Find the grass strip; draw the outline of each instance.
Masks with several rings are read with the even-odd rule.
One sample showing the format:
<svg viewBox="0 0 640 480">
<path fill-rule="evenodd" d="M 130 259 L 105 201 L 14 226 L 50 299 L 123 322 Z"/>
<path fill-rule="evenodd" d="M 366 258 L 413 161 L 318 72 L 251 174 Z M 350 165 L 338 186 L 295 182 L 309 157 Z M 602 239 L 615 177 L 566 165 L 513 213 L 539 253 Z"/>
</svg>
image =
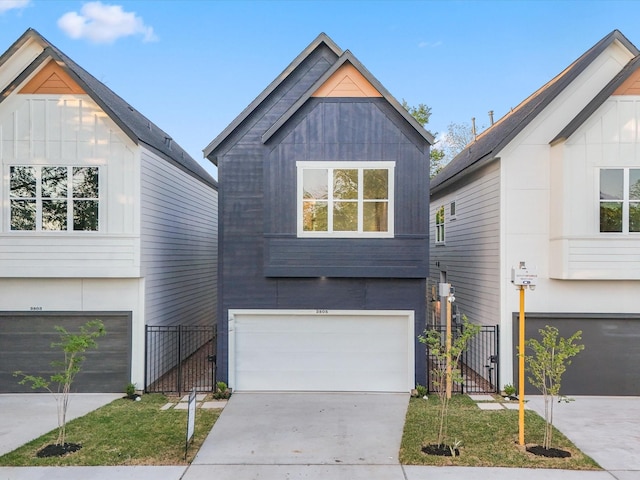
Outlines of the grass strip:
<svg viewBox="0 0 640 480">
<path fill-rule="evenodd" d="M 543 468 L 581 470 L 600 470 L 599 465 L 589 457 L 585 455 L 568 439 L 555 429 L 552 447 L 571 452 L 570 458 L 547 458 L 531 454 L 518 444 L 518 411 L 505 409 L 497 410 L 482 410 L 466 395 L 455 395 L 451 401 L 449 412 L 447 442 L 452 443 L 458 440 L 462 442 L 459 457 L 445 457 L 425 454 L 421 451 L 422 447 L 437 442 L 439 399 L 435 396 L 430 396 L 428 400 L 412 398 L 408 408 L 400 452 L 400 463 L 410 465 L 510 467 L 525 468 Z M 533 411 L 525 410 L 525 443 L 530 444 L 542 444 L 545 421 Z"/>
<path fill-rule="evenodd" d="M 54 443 L 57 437 L 57 429 L 44 435 L 5 455 L 0 458 L 0 466 L 74 466 L 149 465 L 184 465 L 191 462 L 219 415 L 221 410 L 197 409 L 193 442 L 189 448 L 186 462 L 184 457 L 187 422 L 187 411 L 171 409 L 163 411 L 159 409 L 168 402 L 168 398 L 159 394 L 142 395 L 141 401 L 132 401 L 128 399 L 119 399 L 82 417 L 67 423 L 67 442 L 81 444 L 82 448 L 78 451 L 61 457 L 40 458 L 36 457 L 36 452 L 49 444 Z"/>
</svg>

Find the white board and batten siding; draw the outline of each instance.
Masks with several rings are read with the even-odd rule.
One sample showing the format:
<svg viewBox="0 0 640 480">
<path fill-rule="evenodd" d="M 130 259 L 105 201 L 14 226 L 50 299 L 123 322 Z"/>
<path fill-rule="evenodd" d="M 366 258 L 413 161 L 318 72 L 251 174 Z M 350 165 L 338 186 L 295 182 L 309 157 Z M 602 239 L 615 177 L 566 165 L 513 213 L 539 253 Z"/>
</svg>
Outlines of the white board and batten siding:
<svg viewBox="0 0 640 480">
<path fill-rule="evenodd" d="M 8 198 L 10 166 L 19 165 L 99 166 L 100 195 L 99 216 L 100 231 L 96 232 L 28 232 L 10 231 L 10 214 L 8 202 L 4 202 L 0 212 L 0 261 L 3 267 L 2 277 L 140 277 L 139 235 L 134 204 L 139 188 L 137 148 L 87 95 L 21 95 L 9 96 L 0 106 L 0 163 L 2 170 L 0 197 Z"/>
<path fill-rule="evenodd" d="M 640 124 L 640 95 L 613 95 L 567 141 L 554 147 L 553 173 L 556 180 L 552 185 L 552 197 L 563 209 L 559 212 L 551 211 L 553 229 L 551 239 L 551 253 L 555 261 L 550 263 L 550 278 L 580 280 L 640 280 L 640 246 L 637 234 L 600 233 L 597 203 L 599 196 L 599 172 L 601 168 L 640 168 L 640 134 L 637 129 Z"/>
<path fill-rule="evenodd" d="M 214 325 L 216 316 L 217 294 L 217 207 L 218 195 L 217 190 L 188 174 L 143 147 L 141 154 L 142 173 L 141 178 L 141 225 L 142 273 L 145 278 L 146 323 L 152 325 Z"/>
<path fill-rule="evenodd" d="M 414 311 L 292 310 L 229 310 L 229 385 L 236 391 L 353 391 L 408 392 L 414 387 Z"/>
<path fill-rule="evenodd" d="M 452 284 L 455 288 L 456 303 L 461 313 L 466 314 L 471 322 L 492 325 L 499 323 L 500 274 L 500 161 L 494 161 L 466 179 L 463 185 L 457 185 L 454 193 L 445 191 L 432 196 L 430 208 L 430 285 L 437 285 L 440 281 L 440 272 L 447 272 L 447 282 Z M 444 205 L 445 210 L 445 243 L 435 245 L 435 221 L 436 211 Z M 451 202 L 455 202 L 456 213 L 454 218 L 450 213 Z"/>
</svg>

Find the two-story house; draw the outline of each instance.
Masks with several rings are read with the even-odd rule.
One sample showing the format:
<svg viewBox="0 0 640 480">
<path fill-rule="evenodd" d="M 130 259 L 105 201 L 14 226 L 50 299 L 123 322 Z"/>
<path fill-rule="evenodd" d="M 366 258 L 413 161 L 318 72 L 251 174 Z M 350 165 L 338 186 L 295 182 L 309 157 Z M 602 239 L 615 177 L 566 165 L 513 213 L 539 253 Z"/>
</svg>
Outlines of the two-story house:
<svg viewBox="0 0 640 480">
<path fill-rule="evenodd" d="M 76 384 L 79 391 L 122 391 L 129 382 L 144 386 L 145 325 L 214 324 L 216 312 L 217 248 L 217 182 L 162 130 L 32 29 L 25 32 L 0 58 L 0 392 L 29 391 L 11 375 L 16 369 L 47 376 L 59 352 L 49 347 L 58 338 L 53 326 L 60 325 L 72 331 L 88 320 L 102 319 L 108 334 L 99 340 L 98 350 L 90 354 Z"/>
<path fill-rule="evenodd" d="M 640 101 L 640 59 L 638 49 L 618 31 L 613 31 L 469 144 L 431 183 L 431 226 L 436 234 L 431 237 L 431 284 L 445 280 L 455 286 L 456 305 L 474 322 L 500 325 L 500 383 L 517 383 L 517 342 L 519 293 L 511 283 L 511 270 L 524 262 L 526 267 L 537 272 L 536 290 L 525 292 L 526 337 L 539 336 L 538 329 L 553 324 L 566 337 L 581 329 L 585 350 L 576 357 L 564 376 L 563 393 L 571 394 L 640 395 L 640 348 L 637 341 L 640 334 Z"/>
<path fill-rule="evenodd" d="M 428 260 L 428 212 L 429 152 L 433 139 L 349 51 L 343 51 L 328 37 L 321 33 L 205 150 L 205 156 L 217 165 L 220 185 L 218 344 L 218 376 L 236 390 L 369 391 L 408 391 L 425 380 L 425 352 L 417 337 L 425 327 L 425 297 Z"/>
</svg>

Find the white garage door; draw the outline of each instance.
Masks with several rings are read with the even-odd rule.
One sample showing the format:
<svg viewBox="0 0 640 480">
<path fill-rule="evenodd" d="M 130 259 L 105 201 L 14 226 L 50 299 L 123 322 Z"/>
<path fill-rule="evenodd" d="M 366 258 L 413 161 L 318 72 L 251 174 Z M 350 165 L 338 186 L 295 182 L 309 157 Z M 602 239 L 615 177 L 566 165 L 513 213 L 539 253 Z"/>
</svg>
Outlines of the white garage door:
<svg viewBox="0 0 640 480">
<path fill-rule="evenodd" d="M 229 386 L 238 391 L 368 391 L 409 392 L 414 386 L 414 311 L 345 311 L 229 310 Z"/>
</svg>

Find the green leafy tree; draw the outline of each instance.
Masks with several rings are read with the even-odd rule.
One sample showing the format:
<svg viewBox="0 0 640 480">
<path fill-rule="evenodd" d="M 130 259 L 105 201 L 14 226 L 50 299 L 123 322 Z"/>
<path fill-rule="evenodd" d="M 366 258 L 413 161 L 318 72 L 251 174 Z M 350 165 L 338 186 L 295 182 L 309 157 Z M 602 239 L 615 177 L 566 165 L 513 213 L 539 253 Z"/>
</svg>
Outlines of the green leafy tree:
<svg viewBox="0 0 640 480">
<path fill-rule="evenodd" d="M 571 358 L 584 349 L 584 345 L 575 343 L 581 339 L 582 331 L 578 331 L 568 338 L 560 337 L 558 329 L 547 324 L 544 329 L 539 329 L 542 341 L 535 339 L 526 340 L 526 347 L 532 351 L 533 355 L 525 355 L 526 370 L 530 375 L 527 380 L 542 393 L 544 400 L 546 424 L 544 434 L 543 448 L 547 449 L 551 448 L 553 429 L 553 405 L 560 392 L 562 376 L 566 370 L 567 366 L 571 364 Z"/>
<path fill-rule="evenodd" d="M 52 367 L 59 369 L 57 373 L 50 376 L 49 380 L 42 377 L 26 374 L 20 371 L 14 372 L 14 376 L 24 377 L 18 383 L 22 385 L 29 384 L 32 389 L 44 389 L 53 394 L 57 404 L 58 426 L 58 436 L 55 445 L 64 445 L 66 434 L 66 419 L 72 383 L 79 372 L 85 359 L 84 353 L 88 350 L 97 348 L 97 338 L 106 334 L 103 323 L 99 320 L 93 320 L 80 327 L 80 331 L 76 333 L 70 333 L 64 327 L 58 326 L 53 327 L 59 334 L 60 341 L 51 343 L 51 347 L 61 349 L 64 359 L 51 362 Z"/>
<path fill-rule="evenodd" d="M 426 105 L 421 103 L 416 106 L 410 106 L 407 101 L 403 99 L 402 102 L 402 106 L 424 127 L 428 124 L 431 114 L 431 108 Z M 442 149 L 431 148 L 430 153 L 430 177 L 433 178 L 444 167 L 445 161 L 445 154 Z"/>
<path fill-rule="evenodd" d="M 480 326 L 469 323 L 467 317 L 463 315 L 460 333 L 457 337 L 451 339 L 451 347 L 447 349 L 447 340 L 440 330 L 434 329 L 425 330 L 424 334 L 418 337 L 420 342 L 426 344 L 429 354 L 434 357 L 433 367 L 431 373 L 435 390 L 439 399 L 439 425 L 437 441 L 439 445 L 445 445 L 447 440 L 448 420 L 448 411 L 450 403 L 447 393 L 447 383 L 463 383 L 463 376 L 460 367 L 460 358 L 468 343 L 480 330 Z M 451 364 L 451 369 L 446 367 Z"/>
</svg>

